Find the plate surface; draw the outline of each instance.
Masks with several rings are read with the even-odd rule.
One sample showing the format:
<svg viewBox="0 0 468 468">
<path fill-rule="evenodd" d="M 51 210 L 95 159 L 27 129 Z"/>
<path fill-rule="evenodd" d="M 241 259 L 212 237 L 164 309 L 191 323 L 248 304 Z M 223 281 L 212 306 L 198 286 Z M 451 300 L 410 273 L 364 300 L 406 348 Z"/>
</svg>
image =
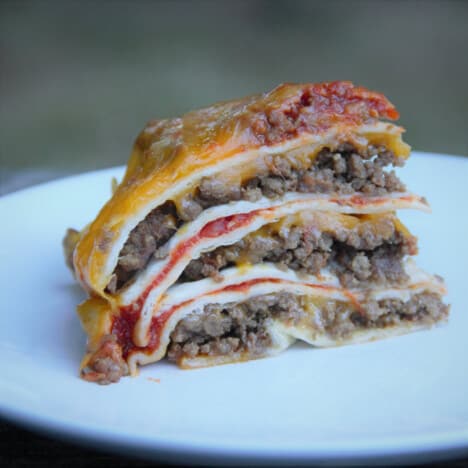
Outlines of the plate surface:
<svg viewBox="0 0 468 468">
<path fill-rule="evenodd" d="M 402 210 L 399 215 L 420 241 L 419 265 L 446 278 L 452 310 L 448 326 L 373 343 L 325 350 L 297 345 L 276 358 L 186 372 L 164 362 L 142 368 L 140 375 L 110 386 L 100 386 L 81 381 L 76 374 L 86 341 L 74 309 L 84 297 L 62 260 L 61 240 L 67 226 L 81 227 L 91 220 L 110 194 L 111 176 L 121 177 L 123 170 L 119 168 L 90 173 L 42 185 L 1 198 L 0 280 L 2 295 L 0 319 L 0 415 L 32 427 L 113 450 L 174 461 L 228 463 L 256 462 L 281 463 L 367 461 L 394 461 L 432 459 L 468 453 L 468 311 L 466 305 L 468 250 L 468 221 L 466 205 L 468 198 L 468 158 L 414 153 L 400 175 L 412 191 L 426 196 L 433 207 L 433 215 Z"/>
</svg>

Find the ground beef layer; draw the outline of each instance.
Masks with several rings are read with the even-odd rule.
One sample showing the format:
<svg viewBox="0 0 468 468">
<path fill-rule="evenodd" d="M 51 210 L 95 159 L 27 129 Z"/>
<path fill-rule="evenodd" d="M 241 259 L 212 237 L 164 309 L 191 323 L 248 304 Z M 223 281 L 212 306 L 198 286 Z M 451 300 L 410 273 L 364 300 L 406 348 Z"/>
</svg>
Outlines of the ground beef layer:
<svg viewBox="0 0 468 468">
<path fill-rule="evenodd" d="M 318 330 L 335 339 L 345 338 L 357 330 L 389 327 L 407 322 L 431 324 L 443 319 L 448 313 L 448 306 L 443 304 L 439 296 L 427 291 L 416 295 L 406 302 L 396 299 L 385 299 L 378 301 L 370 301 L 362 305 L 362 309 L 358 311 L 351 304 L 332 300 L 324 301 L 318 306 L 320 318 L 307 313 L 308 305 L 306 297 L 282 292 L 256 297 L 242 303 L 216 304 L 207 304 L 201 314 L 191 313 L 179 322 L 171 335 L 171 339 L 167 352 L 167 358 L 171 361 L 178 361 L 184 357 L 209 356 L 228 356 L 234 353 L 246 353 L 253 358 L 262 356 L 273 342 L 268 332 L 268 324 L 274 319 L 289 323 L 309 323 Z"/>
<path fill-rule="evenodd" d="M 120 253 L 118 263 L 107 288 L 108 292 L 114 293 L 141 271 L 153 256 L 160 258 L 168 254 L 161 247 L 171 238 L 181 224 L 194 219 L 206 208 L 234 201 L 243 200 L 255 201 L 262 197 L 275 198 L 290 192 L 351 194 L 356 192 L 372 196 L 404 191 L 405 187 L 393 171 L 384 171 L 385 165 L 401 166 L 403 162 L 383 146 L 371 146 L 359 152 L 350 144 L 344 144 L 333 151 L 327 148 L 323 149 L 309 166 L 305 166 L 304 161 L 293 161 L 282 155 L 267 156 L 265 162 L 266 172 L 240 183 L 228 183 L 224 180 L 216 177 L 204 177 L 196 191 L 185 196 L 180 202 L 177 210 L 173 202 L 168 202 L 154 210 L 133 229 Z"/>
<path fill-rule="evenodd" d="M 362 222 L 359 231 L 342 228 L 331 232 L 319 231 L 312 226 L 305 225 L 283 228 L 267 236 L 257 235 L 249 235 L 232 245 L 220 247 L 204 254 L 198 259 L 191 261 L 184 271 L 182 280 L 191 281 L 209 277 L 221 279 L 220 270 L 237 263 L 241 260 L 251 264 L 266 262 L 276 263 L 279 268 L 290 269 L 309 274 L 317 274 L 326 267 L 336 274 L 342 285 L 349 288 L 367 286 L 371 284 L 400 284 L 407 280 L 402 261 L 406 254 L 416 254 L 416 239 L 402 234 L 388 217 L 378 221 L 378 228 L 371 222 Z"/>
</svg>

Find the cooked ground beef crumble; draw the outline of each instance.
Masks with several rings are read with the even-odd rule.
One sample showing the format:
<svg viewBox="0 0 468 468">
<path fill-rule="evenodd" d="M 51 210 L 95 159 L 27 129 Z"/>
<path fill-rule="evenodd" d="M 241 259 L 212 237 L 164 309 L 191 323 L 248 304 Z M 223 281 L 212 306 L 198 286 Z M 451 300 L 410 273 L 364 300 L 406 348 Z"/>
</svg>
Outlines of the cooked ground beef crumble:
<svg viewBox="0 0 468 468">
<path fill-rule="evenodd" d="M 234 264 L 240 259 L 251 264 L 266 262 L 276 263 L 279 268 L 289 269 L 310 274 L 318 274 L 322 268 L 327 267 L 337 275 L 342 285 L 349 288 L 371 284 L 398 284 L 407 280 L 402 261 L 405 255 L 416 253 L 416 238 L 406 237 L 396 230 L 394 225 L 389 219 L 385 230 L 375 232 L 372 223 L 364 223 L 359 233 L 354 230 L 339 229 L 334 232 L 319 232 L 306 225 L 289 227 L 269 236 L 253 235 L 244 238 L 232 245 L 222 246 L 191 261 L 184 271 L 182 280 L 191 281 L 209 277 L 220 279 L 220 270 Z"/>
<path fill-rule="evenodd" d="M 167 355 L 169 360 L 178 361 L 184 357 L 229 355 L 233 353 L 246 352 L 250 357 L 261 356 L 273 342 L 268 332 L 268 324 L 273 318 L 288 323 L 296 323 L 307 318 L 306 297 L 284 292 L 256 297 L 240 303 L 216 304 L 207 304 L 201 314 L 191 313 L 179 322 L 172 333 Z M 383 328 L 407 322 L 435 323 L 448 314 L 448 306 L 443 303 L 438 295 L 426 291 L 414 296 L 408 301 L 404 302 L 398 299 L 386 299 L 364 303 L 361 310 L 356 310 L 351 304 L 332 300 L 325 301 L 320 308 L 320 320 L 314 322 L 315 326 L 332 338 L 344 338 L 354 331 L 361 329 Z"/>
</svg>

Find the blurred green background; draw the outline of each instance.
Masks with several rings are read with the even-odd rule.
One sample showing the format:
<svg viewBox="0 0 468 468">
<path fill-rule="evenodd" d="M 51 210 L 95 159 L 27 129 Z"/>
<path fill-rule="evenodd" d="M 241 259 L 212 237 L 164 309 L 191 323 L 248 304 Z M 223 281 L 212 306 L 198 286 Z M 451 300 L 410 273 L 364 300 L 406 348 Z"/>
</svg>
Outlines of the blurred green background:
<svg viewBox="0 0 468 468">
<path fill-rule="evenodd" d="M 458 1 L 175 1 L 143 2 L 90 1 L 60 2 L 4 2 L 0 3 L 0 152 L 1 161 L 0 192 L 4 193 L 30 184 L 64 175 L 125 163 L 136 135 L 148 119 L 176 115 L 213 102 L 267 90 L 284 81 L 316 81 L 346 79 L 385 93 L 401 112 L 401 123 L 407 130 L 406 138 L 414 149 L 468 155 L 468 2 Z"/>
</svg>

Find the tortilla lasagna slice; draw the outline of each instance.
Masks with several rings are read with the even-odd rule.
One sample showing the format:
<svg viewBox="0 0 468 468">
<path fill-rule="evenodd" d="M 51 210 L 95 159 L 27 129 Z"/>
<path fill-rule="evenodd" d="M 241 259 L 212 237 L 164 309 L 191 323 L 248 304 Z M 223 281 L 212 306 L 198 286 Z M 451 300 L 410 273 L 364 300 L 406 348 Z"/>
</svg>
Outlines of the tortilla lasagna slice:
<svg viewBox="0 0 468 468">
<path fill-rule="evenodd" d="M 394 214 L 399 209 L 430 210 L 425 199 L 408 191 L 391 166 L 403 166 L 411 150 L 402 140 L 403 129 L 387 121 L 398 118 L 398 112 L 384 96 L 346 82 L 318 84 L 282 85 L 268 93 L 214 105 L 177 118 L 150 122 L 137 139 L 123 179 L 95 219 L 82 232 L 70 231 L 65 240 L 67 255 L 76 277 L 91 297 L 77 309 L 88 338 L 88 347 L 81 369 L 83 378 L 101 383 L 112 382 L 146 364 L 166 357 L 185 368 L 206 366 L 267 356 L 281 351 L 298 339 L 321 347 L 375 339 L 427 327 L 446 320 L 449 308 L 440 299 L 446 290 L 440 278 L 420 271 L 410 257 L 417 253 L 416 240 Z"/>
</svg>

